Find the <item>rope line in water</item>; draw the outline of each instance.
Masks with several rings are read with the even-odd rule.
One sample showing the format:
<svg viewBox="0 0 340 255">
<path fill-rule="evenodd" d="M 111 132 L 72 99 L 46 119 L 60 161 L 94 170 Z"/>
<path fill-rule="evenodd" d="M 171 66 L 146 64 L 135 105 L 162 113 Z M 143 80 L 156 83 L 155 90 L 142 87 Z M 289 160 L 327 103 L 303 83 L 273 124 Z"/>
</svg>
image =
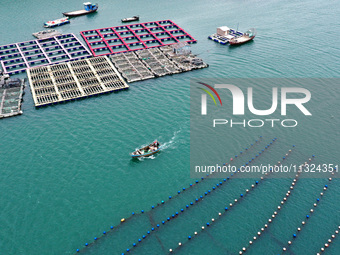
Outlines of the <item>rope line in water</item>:
<svg viewBox="0 0 340 255">
<path fill-rule="evenodd" d="M 306 221 L 302 221 L 301 224 L 301 226 L 297 228 L 297 232 L 292 234 L 293 238 L 293 240 L 289 240 L 288 242 L 287 242 L 289 246 L 291 246 L 293 242 L 297 237 L 298 236 L 298 232 L 299 234 L 308 221 L 308 219 L 312 216 L 314 211 L 313 207 L 315 207 L 316 208 L 318 204 L 321 200 L 321 199 L 326 191 L 327 191 L 329 183 L 331 182 L 332 178 L 329 178 L 328 180 L 328 184 L 324 185 L 323 190 L 324 191 L 320 193 L 320 198 L 318 198 L 316 199 L 317 203 L 314 203 L 312 208 L 309 211 L 307 215 L 306 213 Z M 282 248 L 283 252 L 284 253 L 289 249 L 286 247 L 285 247 Z"/>
<path fill-rule="evenodd" d="M 272 215 L 270 219 L 268 219 L 268 221 L 257 233 L 257 237 L 256 235 L 248 242 L 248 246 L 241 248 L 243 249 L 239 251 L 239 254 L 242 254 L 247 251 L 252 244 L 262 235 L 260 234 L 266 230 L 269 226 L 268 224 L 272 223 L 273 221 L 276 217 L 278 213 L 279 212 L 275 210 Z M 294 190 L 294 186 L 295 186 L 301 173 L 301 171 L 304 166 L 305 165 L 301 164 L 298 172 L 295 176 L 295 178 L 291 184 L 290 189 L 286 192 L 285 196 L 282 201 L 281 201 L 279 206 L 276 207 L 278 208 L 276 209 L 281 210 L 283 206 L 290 196 L 293 190 Z M 313 154 L 312 158 L 316 157 Z M 313 160 L 310 157 L 309 161 Z"/>
<path fill-rule="evenodd" d="M 107 231 L 103 231 L 103 232 L 102 236 L 98 237 L 94 237 L 94 241 L 91 243 L 85 243 L 85 246 L 82 248 L 84 249 L 92 245 L 96 241 L 103 237 L 108 233 L 115 230 L 115 226 L 110 226 L 110 230 Z M 151 209 L 154 209 L 159 206 L 164 204 L 174 198 L 183 193 L 184 192 L 178 191 L 177 194 L 173 195 L 174 196 L 169 196 L 169 199 L 165 201 L 163 200 L 155 206 L 151 206 Z M 197 185 L 202 182 L 205 178 L 202 177 L 201 180 L 196 180 L 194 184 L 190 183 L 188 188 L 183 187 L 182 191 L 184 191 L 189 188 L 191 188 Z M 259 140 L 257 140 L 249 146 L 244 149 L 245 151 L 249 151 L 252 147 L 262 141 L 262 136 L 259 136 Z M 133 216 L 138 214 L 139 213 L 132 212 L 131 216 L 127 219 L 123 218 L 121 220 L 121 224 L 132 218 Z M 240 153 L 235 155 L 235 159 L 236 159 L 242 155 L 246 155 L 241 150 Z M 207 174 L 206 178 L 210 178 L 215 173 L 210 173 L 212 174 Z M 256 157 L 257 157 L 262 154 L 265 150 L 263 148 Z M 266 147 L 265 145 L 265 149 L 268 149 L 271 144 L 274 142 L 270 142 Z M 233 162 L 232 158 L 225 164 L 229 164 Z M 231 177 L 227 177 L 228 180 L 232 178 L 233 174 L 232 173 Z M 76 248 L 76 252 L 80 252 L 81 250 Z M 140 214 L 144 214 L 144 209 L 143 211 L 142 209 Z M 274 141 L 278 138 L 275 138 L 271 140 Z M 251 159 L 254 160 L 254 158 Z M 223 181 L 225 180 L 224 178 Z"/>
<path fill-rule="evenodd" d="M 332 239 L 336 239 L 334 238 L 339 234 L 340 228 L 340 226 L 338 226 L 334 233 L 334 234 L 331 235 L 331 239 L 330 237 L 324 245 L 324 247 L 321 247 L 320 252 L 319 252 L 315 255 L 321 255 L 321 253 L 325 251 L 325 248 L 328 248 L 331 243 L 332 243 Z"/>
<path fill-rule="evenodd" d="M 137 243 L 139 243 L 149 235 L 151 234 L 158 229 L 163 225 L 175 218 L 176 218 L 180 215 L 179 212 L 183 213 L 189 208 L 190 208 L 195 205 L 199 202 L 203 200 L 203 197 L 207 195 L 216 190 L 218 190 L 216 188 L 220 187 L 222 184 L 231 178 L 232 177 L 225 179 L 223 179 L 223 182 L 221 181 L 214 186 L 213 185 L 212 190 L 208 190 L 198 198 L 195 199 L 195 201 L 188 203 L 184 208 L 184 206 L 179 210 L 177 211 L 155 226 L 151 228 L 151 231 L 147 231 L 147 235 L 143 235 L 142 238 L 138 239 L 138 242 L 131 245 L 133 246 L 127 249 L 126 248 L 126 252 L 130 252 L 133 248 L 137 246 Z M 259 155 L 263 154 L 266 150 L 264 149 L 267 149 L 272 145 L 275 140 L 276 142 L 276 138 L 274 138 L 266 147 L 259 152 Z M 252 161 L 256 159 L 254 158 L 253 158 L 246 162 L 246 164 L 253 162 Z M 233 174 L 230 176 L 234 176 L 237 172 Z M 291 151 L 292 150 L 287 151 L 290 153 Z M 288 156 L 288 153 L 284 155 Z M 255 157 L 259 157 L 258 155 Z M 168 198 L 171 199 L 171 197 Z M 124 255 L 124 253 L 121 254 Z M 240 171 L 239 169 L 238 172 Z"/>
<path fill-rule="evenodd" d="M 239 199 L 235 198 L 234 201 L 234 203 L 230 203 L 229 206 L 231 208 L 237 203 L 244 199 L 247 194 L 252 190 L 259 186 L 258 184 L 265 179 L 263 176 L 262 176 L 259 181 L 255 181 L 255 184 L 252 184 L 250 189 L 245 189 L 246 193 L 244 194 L 240 194 L 240 198 Z M 188 239 L 189 241 L 194 237 L 198 236 L 203 231 L 211 225 L 211 224 L 216 223 L 216 219 L 212 218 L 211 221 L 206 223 L 206 227 L 203 225 L 201 228 L 201 230 L 197 231 L 194 232 L 194 236 L 188 236 Z M 225 207 L 223 213 L 219 212 L 218 215 L 217 220 L 221 218 L 221 216 L 225 215 L 230 209 L 227 207 Z M 176 248 L 174 249 L 176 250 L 170 249 L 169 250 L 170 254 L 171 253 L 181 248 L 185 243 L 180 242 Z M 292 151 L 291 149 L 285 154 L 284 159 L 285 159 L 289 156 Z M 272 173 L 272 169 L 271 171 L 264 174 L 265 177 L 270 173 Z M 280 165 L 280 162 L 279 162 L 275 165 Z M 295 147 L 293 144 L 293 148 Z M 186 244 L 188 242 L 187 240 Z"/>
</svg>

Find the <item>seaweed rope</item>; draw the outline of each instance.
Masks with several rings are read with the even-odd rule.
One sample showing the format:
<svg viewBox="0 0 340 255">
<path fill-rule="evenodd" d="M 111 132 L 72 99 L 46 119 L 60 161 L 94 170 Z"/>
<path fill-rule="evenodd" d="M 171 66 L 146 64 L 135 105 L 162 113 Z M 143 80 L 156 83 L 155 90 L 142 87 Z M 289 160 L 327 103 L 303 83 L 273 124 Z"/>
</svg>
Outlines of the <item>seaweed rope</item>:
<svg viewBox="0 0 340 255">
<path fill-rule="evenodd" d="M 242 254 L 247 251 L 252 244 L 262 235 L 260 234 L 266 230 L 269 226 L 268 224 L 272 223 L 278 214 L 278 211 L 275 210 L 271 216 L 271 218 L 269 218 L 267 223 L 257 232 L 257 236 L 255 235 L 252 240 L 249 241 L 248 246 L 241 248 L 243 249 L 239 251 L 239 254 Z M 276 207 L 278 208 L 276 209 L 281 210 L 283 206 L 290 196 L 293 190 L 294 190 L 294 186 L 295 186 L 302 171 L 305 165 L 303 163 L 301 166 L 300 164 L 299 170 L 295 176 L 288 191 L 286 192 L 285 196 L 282 201 L 281 201 L 279 206 Z M 316 157 L 313 154 L 312 158 Z M 310 157 L 309 161 L 313 160 Z"/>
<path fill-rule="evenodd" d="M 273 143 L 273 142 L 277 140 L 277 138 L 273 138 L 271 142 L 269 143 L 261 150 L 251 159 L 247 162 L 244 164 L 248 165 L 248 162 L 251 162 L 264 153 Z M 91 243 L 85 243 L 85 245 L 83 249 L 93 244 L 94 244 L 94 242 L 103 237 L 110 231 L 112 231 L 116 228 L 114 226 L 110 226 L 110 230 L 106 231 L 103 231 L 103 235 L 99 237 L 94 237 L 94 241 Z M 172 196 L 169 196 L 169 199 L 165 201 L 163 200 L 155 206 L 151 206 L 151 209 L 154 209 L 159 206 L 164 204 L 177 196 L 181 194 L 179 190 L 176 195 Z M 259 140 L 255 140 L 255 143 L 251 144 L 250 146 L 245 148 L 245 151 L 249 151 L 254 145 L 259 143 L 262 139 L 261 135 Z M 191 188 L 197 185 L 202 182 L 205 178 L 202 177 L 200 181 L 196 180 L 194 184 L 191 183 L 188 188 Z M 123 218 L 121 219 L 121 223 L 125 222 L 133 217 L 133 216 L 139 214 L 132 211 L 132 215 L 127 219 Z M 240 153 L 234 156 L 237 158 L 244 154 L 244 152 L 240 150 Z M 223 180 L 225 182 L 233 177 L 233 175 L 237 173 L 236 171 L 235 173 Z M 207 174 L 207 178 L 212 177 L 213 173 L 209 174 Z M 208 191 L 204 193 L 206 195 L 212 192 L 211 190 L 208 190 Z M 221 182 L 215 185 L 218 187 L 223 184 Z M 232 157 L 229 162 L 224 164 L 229 164 L 233 161 Z M 76 252 L 80 252 L 82 250 L 80 249 L 76 249 Z M 173 218 L 177 216 L 178 212 L 177 213 L 177 214 L 170 216 L 173 217 Z M 201 195 L 201 199 L 195 199 L 199 201 L 195 201 L 198 202 L 203 198 Z M 144 214 L 144 209 L 143 211 L 142 209 L 140 214 Z M 143 235 L 142 238 L 145 239 L 146 235 Z M 194 205 L 193 201 L 192 203 L 191 201 L 190 205 Z M 169 216 L 167 220 L 168 221 L 171 219 Z M 186 208 L 189 208 L 189 205 L 186 205 Z M 217 188 L 213 187 L 213 191 L 216 189 Z M 183 191 L 187 190 L 183 187 Z M 151 233 L 149 230 L 147 233 Z M 185 209 L 181 209 L 181 211 L 184 210 Z M 129 251 L 129 249 L 126 250 Z M 158 223 L 157 226 L 159 225 Z M 138 239 L 141 240 L 143 239 Z"/>
<path fill-rule="evenodd" d="M 309 211 L 307 215 L 306 213 L 306 221 L 302 221 L 301 224 L 301 226 L 297 228 L 297 232 L 292 235 L 294 241 L 297 237 L 298 233 L 300 233 L 308 221 L 308 220 L 312 215 L 314 211 L 313 207 L 315 207 L 316 209 L 317 206 L 324 194 L 324 192 L 326 192 L 328 188 L 328 186 L 332 179 L 330 177 L 328 180 L 328 184 L 324 185 L 323 190 L 324 191 L 320 193 L 320 198 L 318 198 L 316 199 L 317 203 L 314 203 L 312 208 Z M 287 247 L 282 247 L 283 253 L 288 250 Z M 293 242 L 292 240 L 291 240 L 290 241 L 289 239 L 288 244 L 290 247 Z"/>
<path fill-rule="evenodd" d="M 334 233 L 334 234 L 331 235 L 331 239 L 330 237 L 327 241 L 328 242 L 324 244 L 324 248 L 323 246 L 320 250 L 321 251 L 316 254 L 317 255 L 321 255 L 321 253 L 325 251 L 325 248 L 328 248 L 331 243 L 332 243 L 332 239 L 335 239 L 336 235 L 338 235 L 339 234 L 340 226 L 338 226 Z"/>
<path fill-rule="evenodd" d="M 244 194 L 240 194 L 240 198 L 239 199 L 235 198 L 233 203 L 230 203 L 229 206 L 231 208 L 236 204 L 245 198 L 249 192 L 259 186 L 258 184 L 262 181 L 266 179 L 262 176 L 259 181 L 255 181 L 255 184 L 252 184 L 250 188 L 245 190 L 247 192 Z M 216 219 L 212 218 L 211 221 L 206 223 L 206 227 L 203 224 L 200 231 L 195 231 L 193 236 L 188 235 L 188 240 L 190 240 L 195 236 L 199 236 L 198 235 L 212 224 L 216 222 Z M 227 207 L 225 207 L 223 213 L 220 212 L 219 211 L 217 220 L 221 218 L 221 216 L 225 215 L 230 209 Z M 185 244 L 180 242 L 175 250 L 171 249 L 169 249 L 170 254 L 171 253 Z M 284 159 L 286 159 L 292 151 L 290 148 L 283 158 Z M 270 173 L 272 173 L 272 171 L 268 172 L 263 175 L 266 176 Z M 277 166 L 281 164 L 279 161 L 276 165 Z M 295 147 L 293 144 L 293 148 Z"/>
<path fill-rule="evenodd" d="M 231 178 L 228 177 L 227 179 L 223 179 L 223 181 L 221 181 L 214 186 L 213 185 L 212 190 L 208 190 L 198 198 L 195 199 L 195 201 L 191 202 L 184 207 L 180 209 L 180 213 L 184 213 L 186 209 L 190 208 L 195 205 L 199 202 L 203 200 L 204 196 L 205 196 L 218 189 L 215 189 L 223 185 L 223 183 L 224 181 L 225 182 Z M 175 212 L 175 213 L 168 217 L 160 223 L 156 225 L 157 226 L 151 228 L 151 231 L 147 231 L 147 235 L 143 235 L 142 238 L 138 239 L 138 243 L 139 243 L 149 235 L 159 228 L 163 225 L 175 218 L 176 218 L 180 215 L 179 210 Z M 137 243 L 133 243 L 131 248 L 126 249 L 126 252 L 130 252 L 133 248 L 137 246 Z M 270 142 L 266 147 L 265 145 L 265 149 L 268 149 L 273 143 L 274 142 Z M 255 157 L 258 157 L 262 154 L 265 150 L 264 149 L 258 153 L 260 154 Z M 248 162 L 251 162 L 256 159 L 254 158 L 251 159 L 244 164 L 248 164 Z M 241 170 L 239 170 L 233 174 L 231 174 L 232 176 Z M 288 153 L 284 155 L 288 157 Z M 276 141 L 276 138 L 274 138 L 273 141 Z M 290 153 L 291 151 L 292 150 L 287 151 Z M 287 157 L 283 157 L 284 159 Z M 258 182 L 255 183 L 258 184 Z M 168 198 L 171 199 L 171 197 Z M 122 255 L 124 254 L 123 252 Z"/>
</svg>

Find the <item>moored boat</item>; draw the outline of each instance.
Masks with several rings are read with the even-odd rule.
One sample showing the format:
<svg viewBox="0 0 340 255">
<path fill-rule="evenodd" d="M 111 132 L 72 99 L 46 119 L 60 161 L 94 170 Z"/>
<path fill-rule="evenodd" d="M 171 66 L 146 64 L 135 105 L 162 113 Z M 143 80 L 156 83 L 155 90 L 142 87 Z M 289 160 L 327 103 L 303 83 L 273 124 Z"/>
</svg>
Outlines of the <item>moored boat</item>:
<svg viewBox="0 0 340 255">
<path fill-rule="evenodd" d="M 71 22 L 69 21 L 68 17 L 64 17 L 66 18 L 62 18 L 51 21 L 45 22 L 44 25 L 45 28 L 49 28 L 63 25 Z"/>
<path fill-rule="evenodd" d="M 134 17 L 126 18 L 125 18 L 120 21 L 125 22 L 138 21 L 139 20 L 139 16 L 132 16 Z"/>
<path fill-rule="evenodd" d="M 232 38 L 229 42 L 230 45 L 238 45 L 243 44 L 250 41 L 254 39 L 256 35 L 256 31 L 255 28 L 252 28 L 247 31 L 241 36 Z"/>
<path fill-rule="evenodd" d="M 132 153 L 130 154 L 132 158 L 147 157 L 152 155 L 158 152 L 161 148 L 161 147 L 160 143 L 156 140 L 154 142 L 142 148 L 138 149 Z"/>
<path fill-rule="evenodd" d="M 61 33 L 53 29 L 51 29 L 47 30 L 41 31 L 31 34 L 35 37 L 39 39 L 43 39 L 47 38 L 61 35 Z"/>
<path fill-rule="evenodd" d="M 97 11 L 98 9 L 98 4 L 93 4 L 90 2 L 85 2 L 84 5 L 84 9 L 82 10 L 73 11 L 69 12 L 64 12 L 63 15 L 70 17 L 72 17 L 84 15 L 92 13 Z"/>
</svg>

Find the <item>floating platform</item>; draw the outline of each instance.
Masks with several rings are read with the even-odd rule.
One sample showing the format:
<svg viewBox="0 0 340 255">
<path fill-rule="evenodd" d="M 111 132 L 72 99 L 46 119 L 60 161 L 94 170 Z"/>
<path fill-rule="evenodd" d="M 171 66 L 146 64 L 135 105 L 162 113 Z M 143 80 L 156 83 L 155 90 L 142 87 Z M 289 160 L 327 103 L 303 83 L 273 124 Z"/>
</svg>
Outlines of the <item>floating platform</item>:
<svg viewBox="0 0 340 255">
<path fill-rule="evenodd" d="M 34 102 L 36 107 L 77 99 L 124 89 L 129 87 L 116 69 L 106 56 L 102 57 L 90 58 L 51 65 L 27 69 L 27 73 Z"/>
<path fill-rule="evenodd" d="M 153 73 L 143 64 L 134 52 L 126 52 L 126 53 L 111 55 L 110 58 L 112 62 L 113 62 L 115 66 L 121 74 L 128 82 L 132 82 L 137 81 L 153 78 L 155 77 Z"/>
<path fill-rule="evenodd" d="M 230 29 L 229 31 L 229 35 L 227 36 L 223 36 L 219 35 L 216 33 L 212 35 L 211 35 L 207 38 L 209 39 L 224 45 L 230 42 L 229 41 L 229 40 L 237 36 L 242 36 L 243 34 L 242 32 L 234 30 L 235 29 Z"/>
<path fill-rule="evenodd" d="M 25 79 L 12 79 L 8 78 L 5 76 L 1 77 L 0 78 L 0 118 L 4 118 L 13 116 L 20 115 L 23 113 L 21 109 L 21 104 L 22 104 L 25 85 Z"/>
<path fill-rule="evenodd" d="M 16 74 L 24 72 L 28 68 L 62 62 L 77 59 L 83 59 L 91 56 L 91 52 L 84 46 L 74 34 L 66 34 L 64 35 L 56 36 L 46 39 L 42 39 L 16 43 L 0 46 L 0 62 L 4 73 L 11 74 Z"/>
<path fill-rule="evenodd" d="M 31 34 L 38 39 L 46 39 L 48 38 L 62 35 L 61 33 L 53 29 L 48 29 L 50 30 L 45 30 L 34 33 Z"/>
<path fill-rule="evenodd" d="M 196 43 L 196 40 L 189 34 L 171 20 L 161 20 L 163 21 L 158 21 L 135 24 L 125 25 L 113 27 L 82 31 L 80 33 L 84 39 L 91 51 L 93 56 L 100 56 L 118 53 L 128 52 L 137 50 L 150 48 L 173 44 L 184 41 L 188 43 Z"/>
<path fill-rule="evenodd" d="M 183 54 L 175 54 L 172 46 L 164 46 L 157 48 L 145 49 L 132 52 L 128 52 L 119 54 L 111 55 L 110 58 L 121 74 L 128 82 L 138 81 L 162 76 L 172 74 L 208 67 L 208 65 L 191 53 Z"/>
</svg>

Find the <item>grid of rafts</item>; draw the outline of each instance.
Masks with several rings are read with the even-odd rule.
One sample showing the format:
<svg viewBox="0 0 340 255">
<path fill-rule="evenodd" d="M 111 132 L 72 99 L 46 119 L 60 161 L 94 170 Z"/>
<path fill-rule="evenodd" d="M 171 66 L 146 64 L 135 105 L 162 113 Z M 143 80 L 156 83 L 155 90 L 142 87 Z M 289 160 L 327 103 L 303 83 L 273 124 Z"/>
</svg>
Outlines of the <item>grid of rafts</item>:
<svg viewBox="0 0 340 255">
<path fill-rule="evenodd" d="M 105 57 L 98 57 L 96 58 L 91 58 L 52 65 L 33 68 L 27 70 L 27 72 L 34 101 L 35 106 L 49 105 L 54 103 L 72 100 L 79 98 L 95 95 L 128 88 L 128 86 L 110 61 Z"/>
<path fill-rule="evenodd" d="M 170 74 L 174 74 L 202 68 L 208 67 L 208 64 L 204 63 L 202 59 L 191 53 L 179 55 L 174 53 L 172 46 L 164 46 L 157 48 L 145 49 L 132 52 L 122 53 L 109 56 L 111 60 L 125 79 L 129 82 L 139 81 L 151 78 L 159 77 Z"/>
<path fill-rule="evenodd" d="M 48 38 L 17 43 L 0 46 L 0 61 L 4 72 L 10 74 L 17 74 L 23 72 L 28 68 L 57 63 L 77 59 L 82 59 L 92 56 L 88 49 L 84 46 L 74 34 L 66 34 L 64 35 L 56 36 Z"/>
<path fill-rule="evenodd" d="M 134 52 L 127 52 L 127 53 L 111 55 L 110 57 L 115 66 L 119 69 L 118 70 L 122 75 L 128 82 L 131 82 L 153 78 L 155 77 L 151 71 L 140 61 Z"/>
<path fill-rule="evenodd" d="M 148 49 L 137 51 L 136 52 L 137 55 L 148 68 L 154 73 L 156 77 L 158 77 L 170 74 L 180 73 L 182 71 L 172 62 L 157 48 L 150 48 L 152 49 Z"/>
<path fill-rule="evenodd" d="M 192 53 L 186 54 L 176 54 L 173 52 L 173 48 L 170 46 L 162 46 L 164 47 L 160 47 L 160 49 L 164 54 L 166 56 L 174 62 L 183 72 L 185 71 L 189 71 L 208 67 L 208 64 L 204 63 L 203 60 Z"/>
</svg>

